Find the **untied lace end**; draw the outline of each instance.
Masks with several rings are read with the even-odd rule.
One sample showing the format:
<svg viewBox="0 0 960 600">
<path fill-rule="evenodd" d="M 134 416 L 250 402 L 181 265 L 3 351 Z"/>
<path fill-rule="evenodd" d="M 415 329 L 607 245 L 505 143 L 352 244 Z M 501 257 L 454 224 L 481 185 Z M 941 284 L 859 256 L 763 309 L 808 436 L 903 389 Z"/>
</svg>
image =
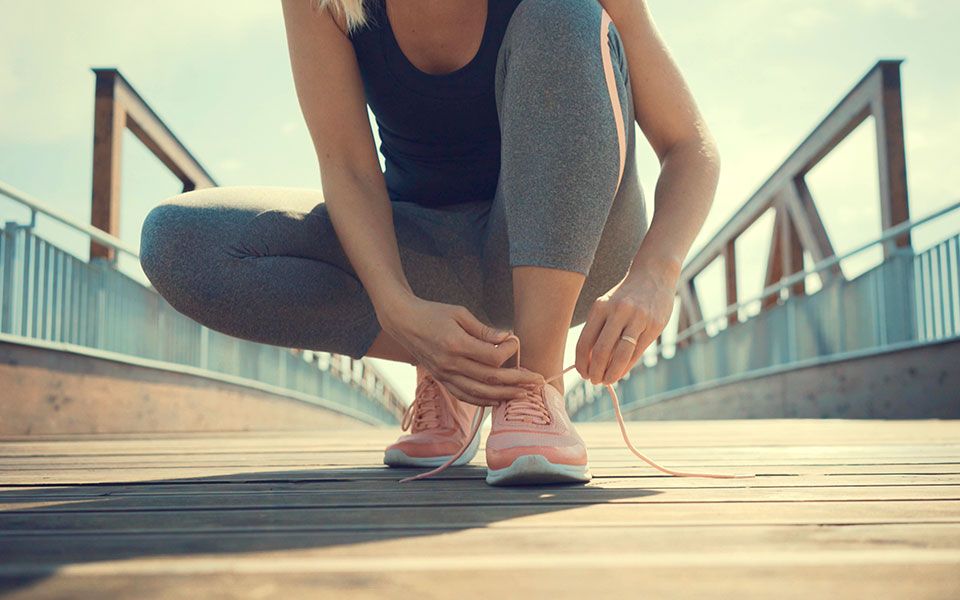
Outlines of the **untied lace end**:
<svg viewBox="0 0 960 600">
<path fill-rule="evenodd" d="M 608 390 L 622 437 L 626 446 L 634 455 L 653 468 L 661 472 L 672 476 L 723 479 L 737 479 L 754 478 L 756 474 L 719 474 L 686 472 L 674 470 L 660 465 L 637 450 L 632 443 L 629 438 L 622 415 L 618 396 L 612 384 L 603 384 Z M 442 465 L 426 472 L 399 480 L 399 484 L 431 477 L 444 471 L 463 455 L 470 446 L 477 435 L 485 417 L 486 407 L 481 407 L 477 413 L 471 428 L 471 432 L 462 448 Z M 568 371 L 575 368 L 575 364 L 565 368 L 558 373 L 544 380 L 542 386 L 562 376 Z M 511 339 L 516 340 L 518 347 L 516 365 L 520 367 L 519 338 L 514 334 L 510 334 L 501 344 Z M 441 382 L 437 381 L 440 386 L 445 388 Z"/>
</svg>

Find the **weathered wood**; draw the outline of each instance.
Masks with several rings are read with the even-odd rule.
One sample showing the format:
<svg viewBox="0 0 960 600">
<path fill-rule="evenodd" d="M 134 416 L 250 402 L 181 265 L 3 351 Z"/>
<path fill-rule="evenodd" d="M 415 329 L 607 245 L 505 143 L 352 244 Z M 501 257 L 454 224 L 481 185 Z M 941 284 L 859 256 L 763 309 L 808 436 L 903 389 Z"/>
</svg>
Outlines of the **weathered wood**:
<svg viewBox="0 0 960 600">
<path fill-rule="evenodd" d="M 723 256 L 725 279 L 725 290 L 726 306 L 732 306 L 738 302 L 737 276 L 736 254 L 735 245 L 736 240 L 730 240 L 724 247 L 723 252 Z M 727 325 L 736 325 L 739 321 L 739 316 L 736 311 L 727 316 Z"/>
<path fill-rule="evenodd" d="M 547 597 L 595 595 L 689 597 L 952 597 L 960 582 L 960 421 L 727 421 L 630 423 L 631 434 L 643 449 L 670 466 L 718 470 L 755 470 L 764 474 L 753 479 L 727 480 L 668 477 L 651 470 L 623 449 L 617 429 L 609 424 L 584 424 L 580 430 L 590 446 L 594 481 L 588 485 L 493 489 L 483 482 L 482 452 L 473 466 L 452 470 L 438 480 L 399 485 L 396 478 L 416 470 L 392 470 L 378 465 L 383 445 L 396 437 L 397 431 L 372 428 L 348 431 L 203 435 L 85 436 L 0 441 L 0 588 L 13 597 L 131 597 L 299 595 L 351 598 L 409 596 L 470 598 L 489 595 Z"/>
<path fill-rule="evenodd" d="M 899 65 L 887 63 L 882 66 L 883 77 L 876 84 L 879 88 L 871 103 L 875 124 L 877 141 L 881 220 L 883 231 L 909 219 L 908 192 L 903 117 Z M 899 247 L 907 247 L 911 245 L 911 237 L 909 232 L 905 232 L 884 245 L 885 256 L 889 256 Z"/>
<path fill-rule="evenodd" d="M 797 235 L 804 249 L 811 254 L 813 262 L 817 263 L 835 256 L 835 251 L 827 233 L 823 222 L 804 177 L 800 176 L 795 179 L 792 186 L 789 186 L 784 195 L 784 201 L 796 229 Z M 819 277 L 824 285 L 834 277 L 843 277 L 839 263 L 819 273 Z"/>
<path fill-rule="evenodd" d="M 780 215 L 781 211 L 780 209 L 774 211 L 774 221 L 771 236 L 763 284 L 764 289 L 778 282 L 783 276 L 783 245 L 781 241 L 782 234 L 783 220 Z M 780 297 L 780 293 L 779 292 L 768 295 L 761 300 L 761 307 L 765 309 L 775 305 L 779 302 Z"/>
<path fill-rule="evenodd" d="M 804 260 L 803 247 L 800 241 L 792 216 L 784 201 L 777 213 L 777 218 L 781 220 L 779 229 L 781 246 L 780 252 L 783 263 L 781 272 L 783 277 L 788 277 L 804 270 Z M 805 282 L 801 280 L 789 286 L 790 295 L 803 295 L 805 291 Z"/>
<path fill-rule="evenodd" d="M 115 79 L 111 77 L 98 77 L 95 86 L 92 193 L 91 224 L 111 235 L 119 236 L 120 183 L 120 164 L 122 153 L 122 136 L 126 122 L 126 114 L 115 100 Z M 115 259 L 115 250 L 91 240 L 90 257 L 111 260 Z"/>
</svg>

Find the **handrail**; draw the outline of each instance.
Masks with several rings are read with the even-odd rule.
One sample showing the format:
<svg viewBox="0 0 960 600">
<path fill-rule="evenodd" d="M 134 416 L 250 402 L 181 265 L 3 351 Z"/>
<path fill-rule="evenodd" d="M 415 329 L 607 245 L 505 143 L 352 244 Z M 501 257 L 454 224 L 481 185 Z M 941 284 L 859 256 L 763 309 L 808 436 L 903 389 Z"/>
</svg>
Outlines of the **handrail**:
<svg viewBox="0 0 960 600">
<path fill-rule="evenodd" d="M 31 210 L 31 228 L 35 225 L 37 213 L 43 214 L 55 220 L 87 235 L 99 243 L 139 259 L 139 250 L 116 237 L 97 228 L 68 216 L 40 200 L 0 180 L 0 195 L 23 204 Z"/>
<path fill-rule="evenodd" d="M 904 221 L 899 224 L 888 229 L 875 239 L 860 245 L 842 255 L 834 256 L 813 264 L 809 270 L 803 270 L 782 279 L 778 282 L 765 288 L 755 295 L 749 298 L 727 306 L 725 310 L 720 314 L 710 318 L 701 320 L 680 332 L 675 339 L 674 344 L 695 334 L 714 321 L 721 321 L 747 305 L 764 299 L 794 285 L 809 276 L 830 268 L 851 257 L 921 225 L 928 223 L 960 208 L 960 199 L 952 204 L 931 213 L 921 219 Z"/>
</svg>

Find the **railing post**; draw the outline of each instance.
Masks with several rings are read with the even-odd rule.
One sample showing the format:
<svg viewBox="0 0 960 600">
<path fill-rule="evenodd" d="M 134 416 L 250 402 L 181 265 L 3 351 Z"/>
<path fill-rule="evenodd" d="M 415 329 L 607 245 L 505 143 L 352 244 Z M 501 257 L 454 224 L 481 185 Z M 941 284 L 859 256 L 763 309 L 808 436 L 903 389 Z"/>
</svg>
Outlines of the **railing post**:
<svg viewBox="0 0 960 600">
<path fill-rule="evenodd" d="M 884 61 L 879 64 L 880 74 L 878 92 L 870 102 L 875 121 L 876 132 L 882 229 L 885 230 L 909 219 L 908 195 L 903 116 L 902 111 L 900 61 Z M 883 246 L 885 256 L 889 256 L 899 247 L 911 246 L 911 237 L 908 231 L 892 240 L 885 241 Z"/>
<path fill-rule="evenodd" d="M 730 240 L 724 245 L 723 254 L 725 277 L 726 306 L 728 307 L 737 303 L 738 299 L 737 282 L 737 271 L 735 246 L 736 238 Z M 739 322 L 739 312 L 734 312 L 727 316 L 727 326 L 734 325 Z"/>
<path fill-rule="evenodd" d="M 18 259 L 18 236 L 19 224 L 14 221 L 6 221 L 3 231 L 3 263 L 2 294 L 0 298 L 0 332 L 13 333 L 13 325 L 16 306 L 21 279 L 14 276 Z"/>
<path fill-rule="evenodd" d="M 93 157 L 91 224 L 112 235 L 119 236 L 120 169 L 122 137 L 126 122 L 126 113 L 119 105 L 116 98 L 117 71 L 101 70 L 96 72 Z M 116 253 L 114 249 L 102 245 L 91 240 L 90 251 L 90 258 L 98 257 L 113 261 Z"/>
</svg>

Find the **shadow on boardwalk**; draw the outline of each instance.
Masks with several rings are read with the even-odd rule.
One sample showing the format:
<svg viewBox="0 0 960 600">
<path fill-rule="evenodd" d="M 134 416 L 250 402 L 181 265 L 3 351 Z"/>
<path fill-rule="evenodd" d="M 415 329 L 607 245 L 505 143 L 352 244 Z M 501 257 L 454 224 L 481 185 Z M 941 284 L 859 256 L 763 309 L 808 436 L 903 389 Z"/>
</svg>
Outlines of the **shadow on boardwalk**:
<svg viewBox="0 0 960 600">
<path fill-rule="evenodd" d="M 419 471 L 402 469 L 368 468 L 274 471 L 192 478 L 113 483 L 42 485 L 43 475 L 38 471 L 37 486 L 8 487 L 0 492 L 0 566 L 0 591 L 8 592 L 36 583 L 71 565 L 103 561 L 123 561 L 147 557 L 232 555 L 318 548 L 355 548 L 360 544 L 492 527 L 509 520 L 657 494 L 646 489 L 604 488 L 579 485 L 494 488 L 484 483 L 485 468 L 469 466 L 452 469 L 437 479 L 401 484 L 396 480 Z"/>
</svg>

